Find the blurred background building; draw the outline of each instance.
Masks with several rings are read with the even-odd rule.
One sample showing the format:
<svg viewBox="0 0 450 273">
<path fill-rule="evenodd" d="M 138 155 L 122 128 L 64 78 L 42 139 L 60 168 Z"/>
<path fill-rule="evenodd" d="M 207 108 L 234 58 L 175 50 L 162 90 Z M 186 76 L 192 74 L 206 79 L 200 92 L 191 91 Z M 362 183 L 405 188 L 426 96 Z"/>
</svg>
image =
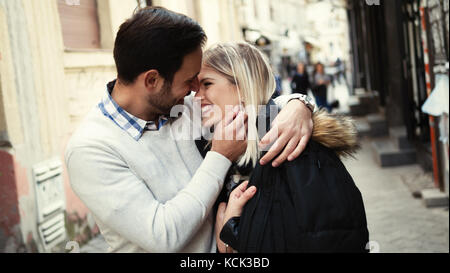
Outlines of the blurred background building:
<svg viewBox="0 0 450 273">
<path fill-rule="evenodd" d="M 372 122 L 378 122 L 381 129 L 380 135 L 391 136 L 388 140 L 381 140 L 374 144 L 377 155 L 381 160 L 393 155 L 397 163 L 405 162 L 418 162 L 426 170 L 433 171 L 435 186 L 448 195 L 449 190 L 448 131 L 448 115 L 449 23 L 449 1 L 427 0 L 382 1 L 382 4 L 376 5 L 376 1 L 347 0 L 346 4 L 350 25 L 352 47 L 353 95 L 361 90 L 364 97 L 372 96 L 381 107 L 373 110 L 376 114 L 369 117 Z M 439 99 L 430 99 L 427 106 L 423 106 L 432 94 L 436 96 L 440 94 Z M 356 112 L 360 110 L 357 103 L 354 106 Z"/>
<path fill-rule="evenodd" d="M 99 232 L 87 209 L 71 190 L 63 161 L 64 148 L 70 136 L 84 116 L 99 100 L 107 82 L 115 78 L 116 74 L 112 52 L 116 30 L 137 8 L 147 6 L 161 6 L 190 16 L 202 25 L 208 36 L 208 46 L 216 42 L 244 40 L 257 46 L 267 54 L 276 72 L 285 81 L 289 81 L 297 62 L 304 62 L 310 72 L 315 62 L 325 63 L 328 74 L 343 73 L 349 87 L 348 114 L 360 117 L 360 133 L 383 136 L 387 139 L 373 141 L 374 153 L 380 166 L 421 162 L 425 170 L 433 171 L 436 188 L 448 196 L 448 109 L 432 116 L 420 109 L 446 75 L 448 95 L 448 1 L 434 0 L 381 1 L 365 0 L 106 0 L 0 0 L 0 252 L 44 252 L 70 240 L 83 243 Z M 291 93 L 285 87 L 282 93 Z M 343 65 L 335 65 L 338 59 Z"/>
</svg>

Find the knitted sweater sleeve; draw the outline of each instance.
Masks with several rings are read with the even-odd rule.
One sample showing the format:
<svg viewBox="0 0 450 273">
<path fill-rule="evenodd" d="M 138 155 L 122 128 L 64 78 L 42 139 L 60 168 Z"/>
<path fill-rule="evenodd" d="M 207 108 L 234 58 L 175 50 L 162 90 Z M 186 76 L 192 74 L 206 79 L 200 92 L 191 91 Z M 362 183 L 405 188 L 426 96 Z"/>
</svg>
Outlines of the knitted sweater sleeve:
<svg viewBox="0 0 450 273">
<path fill-rule="evenodd" d="M 77 147 L 66 152 L 66 161 L 71 185 L 74 191 L 95 216 L 106 225 L 125 238 L 149 252 L 176 252 L 181 250 L 197 231 L 206 219 L 223 185 L 224 178 L 231 164 L 228 159 L 215 152 L 209 152 L 187 186 L 179 191 L 172 199 L 164 203 L 158 201 L 143 181 L 132 172 L 125 162 L 111 150 L 106 147 Z"/>
</svg>

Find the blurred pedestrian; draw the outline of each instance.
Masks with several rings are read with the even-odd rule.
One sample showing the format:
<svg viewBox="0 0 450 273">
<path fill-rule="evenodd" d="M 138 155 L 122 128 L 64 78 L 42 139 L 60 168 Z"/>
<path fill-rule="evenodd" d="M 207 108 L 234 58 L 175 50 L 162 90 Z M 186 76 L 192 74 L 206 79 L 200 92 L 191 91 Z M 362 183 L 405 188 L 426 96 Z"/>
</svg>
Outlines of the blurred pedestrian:
<svg viewBox="0 0 450 273">
<path fill-rule="evenodd" d="M 275 79 L 276 85 L 275 91 L 272 97 L 272 99 L 274 99 L 278 97 L 282 94 L 282 81 L 280 76 L 276 74 L 274 75 Z"/>
<path fill-rule="evenodd" d="M 344 72 L 343 68 L 343 64 L 340 58 L 338 57 L 336 61 L 335 60 L 336 76 L 337 79 L 339 84 L 341 84 L 341 79 L 343 76 Z"/>
<path fill-rule="evenodd" d="M 272 96 L 272 99 L 274 99 L 281 95 L 282 93 L 282 79 L 281 77 L 275 68 L 275 67 L 272 63 L 271 66 L 274 76 L 276 84 L 275 90 Z"/>
<path fill-rule="evenodd" d="M 329 75 L 325 74 L 324 68 L 323 64 L 319 62 L 315 66 L 314 72 L 313 75 L 313 81 L 312 90 L 314 97 L 315 97 L 317 106 L 321 108 L 326 108 L 330 113 L 331 111 L 331 106 L 328 104 L 327 99 L 328 86 L 330 85 L 331 81 L 331 79 Z"/>
<path fill-rule="evenodd" d="M 292 93 L 298 93 L 302 94 L 307 95 L 307 92 L 310 87 L 310 83 L 309 76 L 306 70 L 305 65 L 304 63 L 300 62 L 297 65 L 297 69 L 295 74 L 292 79 L 291 84 Z"/>
</svg>

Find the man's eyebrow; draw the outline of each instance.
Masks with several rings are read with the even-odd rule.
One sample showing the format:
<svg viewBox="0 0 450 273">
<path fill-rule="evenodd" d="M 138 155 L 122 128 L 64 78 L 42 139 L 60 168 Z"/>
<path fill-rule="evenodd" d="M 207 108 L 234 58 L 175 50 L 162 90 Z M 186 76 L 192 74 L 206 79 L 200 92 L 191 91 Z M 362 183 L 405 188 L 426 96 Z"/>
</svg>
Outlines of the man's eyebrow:
<svg viewBox="0 0 450 273">
<path fill-rule="evenodd" d="M 189 81 L 191 81 L 195 79 L 199 74 L 199 72 L 194 75 L 194 76 L 189 79 Z"/>
</svg>

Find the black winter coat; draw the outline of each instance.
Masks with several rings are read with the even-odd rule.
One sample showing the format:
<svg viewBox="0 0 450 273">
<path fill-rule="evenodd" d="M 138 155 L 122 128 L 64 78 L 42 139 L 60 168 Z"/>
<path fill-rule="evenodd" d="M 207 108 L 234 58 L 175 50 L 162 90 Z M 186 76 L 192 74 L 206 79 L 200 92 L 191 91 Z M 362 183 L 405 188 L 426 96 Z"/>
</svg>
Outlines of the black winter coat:
<svg viewBox="0 0 450 273">
<path fill-rule="evenodd" d="M 291 162 L 286 161 L 275 169 L 269 164 L 262 166 L 258 163 L 251 172 L 248 188 L 253 185 L 257 187 L 257 193 L 246 205 L 241 216 L 230 219 L 223 228 L 220 236 L 222 240 L 239 252 L 264 253 L 283 252 L 367 252 L 366 247 L 369 237 L 364 206 L 361 194 L 350 175 L 336 153 L 342 154 L 349 146 L 340 146 L 335 142 L 350 142 L 349 137 L 345 138 L 345 134 L 340 125 L 330 126 L 330 123 L 339 123 L 327 118 L 318 119 L 316 115 L 314 122 L 319 128 L 315 128 L 312 139 L 299 157 Z M 235 186 L 224 188 L 219 201 L 224 201 Z M 332 128 L 342 131 L 336 139 L 332 132 L 323 132 Z M 314 141 L 315 135 L 321 135 L 317 139 L 324 143 Z M 268 105 L 274 104 L 272 100 Z M 241 168 L 241 173 L 246 171 Z M 265 117 L 268 124 L 269 119 Z"/>
<path fill-rule="evenodd" d="M 279 168 L 274 168 L 269 165 L 262 166 L 258 164 L 252 173 L 249 183 L 249 187 L 253 185 L 257 187 L 257 193 L 246 205 L 239 222 L 235 247 L 240 252 L 367 252 L 365 248 L 369 240 L 365 212 L 362 197 L 352 178 L 338 157 L 333 151 L 311 140 L 300 157 L 291 162 L 285 162 Z M 231 227 L 226 225 L 225 229 Z"/>
</svg>

